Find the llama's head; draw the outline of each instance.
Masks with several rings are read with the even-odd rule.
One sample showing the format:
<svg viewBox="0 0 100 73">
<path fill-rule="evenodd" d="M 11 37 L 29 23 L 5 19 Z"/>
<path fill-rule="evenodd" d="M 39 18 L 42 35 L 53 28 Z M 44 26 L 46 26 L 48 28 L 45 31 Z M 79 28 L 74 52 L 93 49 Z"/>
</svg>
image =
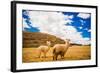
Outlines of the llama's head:
<svg viewBox="0 0 100 73">
<path fill-rule="evenodd" d="M 69 42 L 72 40 L 69 39 L 65 39 Z"/>
<path fill-rule="evenodd" d="M 51 42 L 50 41 L 46 41 L 47 45 L 50 46 L 51 46 Z"/>
<path fill-rule="evenodd" d="M 67 45 L 69 42 L 69 45 L 71 40 L 70 39 L 66 39 L 65 42 Z"/>
</svg>

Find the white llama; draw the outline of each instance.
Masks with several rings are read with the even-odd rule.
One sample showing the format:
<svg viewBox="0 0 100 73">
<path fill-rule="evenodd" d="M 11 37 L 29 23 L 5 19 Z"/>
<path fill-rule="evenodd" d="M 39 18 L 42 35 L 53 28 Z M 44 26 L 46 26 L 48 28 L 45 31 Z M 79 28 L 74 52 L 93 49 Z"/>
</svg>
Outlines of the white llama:
<svg viewBox="0 0 100 73">
<path fill-rule="evenodd" d="M 46 58 L 46 55 L 47 53 L 50 49 L 51 42 L 49 41 L 45 42 L 48 44 L 46 45 L 42 45 L 38 47 L 39 51 L 39 55 L 40 59 L 41 57 L 42 52 L 44 54 L 44 58 Z"/>
</svg>

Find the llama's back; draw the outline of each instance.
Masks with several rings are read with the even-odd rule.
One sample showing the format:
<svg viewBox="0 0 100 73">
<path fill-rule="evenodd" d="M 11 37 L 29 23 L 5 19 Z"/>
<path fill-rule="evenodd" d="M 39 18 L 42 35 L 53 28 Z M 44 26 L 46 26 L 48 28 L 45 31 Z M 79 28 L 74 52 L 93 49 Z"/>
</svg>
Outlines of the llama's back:
<svg viewBox="0 0 100 73">
<path fill-rule="evenodd" d="M 64 52 L 67 48 L 64 44 L 56 44 L 53 48 L 55 52 L 60 52 L 60 51 Z"/>
<path fill-rule="evenodd" d="M 38 49 L 44 49 L 48 48 L 48 46 L 39 46 Z"/>
<path fill-rule="evenodd" d="M 41 52 L 46 52 L 48 50 L 48 46 L 41 46 L 37 49 L 41 50 Z"/>
</svg>

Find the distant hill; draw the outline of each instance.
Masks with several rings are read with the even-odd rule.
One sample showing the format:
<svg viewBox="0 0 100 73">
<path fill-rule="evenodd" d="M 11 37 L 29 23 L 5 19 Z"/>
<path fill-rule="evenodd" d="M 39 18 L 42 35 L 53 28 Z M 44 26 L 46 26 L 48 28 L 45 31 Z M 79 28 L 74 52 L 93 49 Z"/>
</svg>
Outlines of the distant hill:
<svg viewBox="0 0 100 73">
<path fill-rule="evenodd" d="M 55 45 L 53 44 L 61 43 L 65 43 L 64 40 L 61 39 L 53 35 L 47 34 L 48 33 L 35 32 L 27 32 L 23 31 L 23 48 L 32 47 L 37 47 L 41 45 L 46 45 L 46 41 L 51 41 L 51 46 Z"/>
</svg>

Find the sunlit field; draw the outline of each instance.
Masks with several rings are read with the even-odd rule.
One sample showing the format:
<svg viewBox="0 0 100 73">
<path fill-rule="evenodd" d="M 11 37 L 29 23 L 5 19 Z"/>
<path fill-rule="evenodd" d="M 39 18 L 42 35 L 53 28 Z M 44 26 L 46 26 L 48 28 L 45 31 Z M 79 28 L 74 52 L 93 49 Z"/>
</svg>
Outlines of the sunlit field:
<svg viewBox="0 0 100 73">
<path fill-rule="evenodd" d="M 62 61 L 67 60 L 65 61 L 69 60 L 71 61 L 74 60 L 86 60 L 91 59 L 91 47 L 89 46 L 78 46 L 76 45 L 75 47 L 75 45 L 71 47 L 70 46 L 64 57 L 64 59 L 61 59 L 60 55 L 57 60 L 58 61 Z M 22 57 L 23 63 L 37 62 L 44 62 L 49 61 L 53 61 L 53 54 L 52 53 L 53 51 L 52 46 L 48 52 L 47 51 L 46 58 L 43 57 L 43 55 L 42 53 L 40 58 L 39 55 L 39 49 L 35 48 L 23 48 Z"/>
</svg>

